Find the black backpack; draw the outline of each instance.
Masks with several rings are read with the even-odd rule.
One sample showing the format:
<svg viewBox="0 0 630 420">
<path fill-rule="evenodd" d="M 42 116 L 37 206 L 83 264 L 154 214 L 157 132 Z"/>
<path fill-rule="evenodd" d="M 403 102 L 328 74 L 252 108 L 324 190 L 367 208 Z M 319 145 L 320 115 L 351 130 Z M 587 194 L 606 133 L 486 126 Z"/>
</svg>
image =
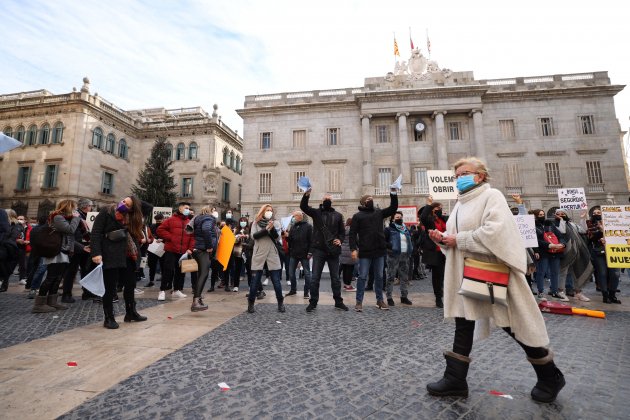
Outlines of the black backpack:
<svg viewBox="0 0 630 420">
<path fill-rule="evenodd" d="M 33 254 L 34 253 L 38 256 L 48 258 L 53 258 L 61 252 L 62 246 L 62 234 L 49 225 L 47 223 L 46 225 L 38 226 L 32 229 L 30 236 L 30 243 Z"/>
</svg>

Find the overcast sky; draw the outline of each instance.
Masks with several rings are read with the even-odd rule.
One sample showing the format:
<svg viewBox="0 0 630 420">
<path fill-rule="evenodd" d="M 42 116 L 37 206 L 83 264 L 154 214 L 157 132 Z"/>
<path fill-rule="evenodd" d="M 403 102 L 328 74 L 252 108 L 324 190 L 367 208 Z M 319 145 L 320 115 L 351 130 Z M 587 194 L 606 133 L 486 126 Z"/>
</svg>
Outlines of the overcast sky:
<svg viewBox="0 0 630 420">
<path fill-rule="evenodd" d="M 159 107 L 172 108 L 201 106 L 210 113 L 215 102 L 225 123 L 242 133 L 242 121 L 234 109 L 242 108 L 245 95 L 362 86 L 365 77 L 383 76 L 394 67 L 393 40 L 395 32 L 402 60 L 407 60 L 410 54 L 409 27 L 414 43 L 426 53 L 426 29 L 430 34 L 432 58 L 442 66 L 457 71 L 473 71 L 476 79 L 608 71 L 612 84 L 627 85 L 630 77 L 628 46 L 630 32 L 625 2 L 617 0 L 500 2 L 444 1 L 321 0 L 313 2 L 290 1 L 114 0 L 0 0 L 0 94 L 42 89 L 61 95 L 81 86 L 83 76 L 89 76 L 92 91 L 125 110 Z M 628 130 L 630 123 L 630 86 L 614 98 L 622 130 Z"/>
</svg>

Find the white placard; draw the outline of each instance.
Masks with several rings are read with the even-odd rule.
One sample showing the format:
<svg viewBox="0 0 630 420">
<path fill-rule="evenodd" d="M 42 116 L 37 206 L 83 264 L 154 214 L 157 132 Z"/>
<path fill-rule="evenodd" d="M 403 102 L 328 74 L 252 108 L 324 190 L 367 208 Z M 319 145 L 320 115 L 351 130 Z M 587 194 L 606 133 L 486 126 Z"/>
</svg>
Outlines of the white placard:
<svg viewBox="0 0 630 420">
<path fill-rule="evenodd" d="M 399 206 L 397 210 L 403 213 L 403 223 L 406 224 L 411 224 L 416 225 L 418 224 L 417 211 L 417 207 L 415 206 Z"/>
<path fill-rule="evenodd" d="M 538 247 L 538 243 L 534 215 L 515 215 L 514 217 L 521 236 L 522 237 L 525 248 L 534 248 Z"/>
<path fill-rule="evenodd" d="M 94 222 L 96 217 L 99 213 L 100 212 L 88 212 L 86 215 L 86 224 L 89 230 L 91 231 L 93 227 Z"/>
<path fill-rule="evenodd" d="M 164 218 L 165 219 L 166 219 L 172 216 L 173 210 L 171 207 L 154 207 L 152 212 L 152 216 L 151 223 L 155 223 L 155 216 L 158 214 L 163 214 Z"/>
<path fill-rule="evenodd" d="M 587 209 L 587 204 L 585 195 L 584 188 L 565 188 L 557 190 L 559 201 L 559 205 L 560 209 L 567 210 L 583 210 Z"/>
<path fill-rule="evenodd" d="M 449 200 L 458 198 L 458 192 L 456 186 L 456 180 L 454 172 L 451 170 L 428 170 L 427 175 L 429 187 L 429 193 L 434 200 L 441 200 L 445 199 Z"/>
</svg>

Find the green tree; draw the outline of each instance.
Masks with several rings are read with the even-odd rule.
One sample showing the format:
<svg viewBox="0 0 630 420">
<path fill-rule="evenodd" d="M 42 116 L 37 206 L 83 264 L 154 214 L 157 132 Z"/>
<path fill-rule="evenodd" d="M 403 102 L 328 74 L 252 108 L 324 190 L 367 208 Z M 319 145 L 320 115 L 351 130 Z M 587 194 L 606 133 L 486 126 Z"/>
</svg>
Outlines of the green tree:
<svg viewBox="0 0 630 420">
<path fill-rule="evenodd" d="M 145 165 L 145 168 L 140 171 L 135 185 L 131 187 L 133 194 L 145 201 L 152 204 L 157 207 L 174 207 L 177 199 L 175 189 L 177 185 L 174 181 L 171 157 L 171 149 L 168 148 L 168 144 L 165 137 L 158 137 L 151 150 L 151 154 Z"/>
</svg>

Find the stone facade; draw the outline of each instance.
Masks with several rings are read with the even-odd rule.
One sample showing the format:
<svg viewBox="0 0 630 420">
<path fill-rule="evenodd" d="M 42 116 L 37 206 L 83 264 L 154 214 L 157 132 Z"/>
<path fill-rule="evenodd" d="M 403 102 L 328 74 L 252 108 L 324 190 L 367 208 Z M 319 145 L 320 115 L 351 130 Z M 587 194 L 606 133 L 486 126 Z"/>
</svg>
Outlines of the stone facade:
<svg viewBox="0 0 630 420">
<path fill-rule="evenodd" d="M 89 91 L 89 82 L 86 77 L 82 90 L 56 96 L 46 90 L 0 95 L 0 129 L 23 142 L 24 146 L 0 156 L 0 204 L 5 208 L 11 207 L 32 217 L 49 210 L 61 199 L 86 197 L 101 205 L 109 204 L 130 193 L 132 185 L 136 183 L 138 173 L 144 166 L 156 138 L 164 135 L 173 147 L 173 166 L 178 198 L 190 201 L 194 209 L 209 204 L 217 207 L 223 212 L 229 208 L 239 213 L 240 205 L 242 150 L 242 138 L 222 122 L 215 105 L 214 112 L 210 115 L 200 108 L 191 108 L 168 110 L 161 108 L 124 111 Z"/>
<path fill-rule="evenodd" d="M 305 173 L 313 183 L 313 200 L 319 201 L 323 193 L 332 193 L 336 207 L 348 218 L 356 211 L 359 197 L 365 193 L 374 194 L 379 206 L 387 205 L 388 185 L 402 173 L 404 181 L 399 204 L 407 206 L 423 206 L 428 192 L 426 170 L 450 168 L 457 159 L 467 156 L 478 156 L 485 160 L 491 170 L 492 185 L 509 195 L 520 192 L 528 207 L 552 210 L 558 205 L 557 188 L 584 187 L 589 205 L 601 203 L 626 203 L 628 198 L 628 180 L 622 145 L 622 133 L 615 114 L 613 98 L 624 86 L 612 85 L 606 72 L 511 78 L 498 80 L 475 80 L 472 72 L 451 72 L 430 61 L 421 74 L 399 69 L 383 77 L 367 78 L 363 87 L 247 96 L 243 108 L 237 111 L 244 121 L 244 154 L 248 157 L 244 166 L 243 207 L 250 213 L 269 201 L 283 215 L 298 207 L 301 194 L 296 188 L 296 178 Z M 424 131 L 415 131 L 419 122 L 424 123 Z M 445 211 L 455 204 L 445 203 Z"/>
</svg>

